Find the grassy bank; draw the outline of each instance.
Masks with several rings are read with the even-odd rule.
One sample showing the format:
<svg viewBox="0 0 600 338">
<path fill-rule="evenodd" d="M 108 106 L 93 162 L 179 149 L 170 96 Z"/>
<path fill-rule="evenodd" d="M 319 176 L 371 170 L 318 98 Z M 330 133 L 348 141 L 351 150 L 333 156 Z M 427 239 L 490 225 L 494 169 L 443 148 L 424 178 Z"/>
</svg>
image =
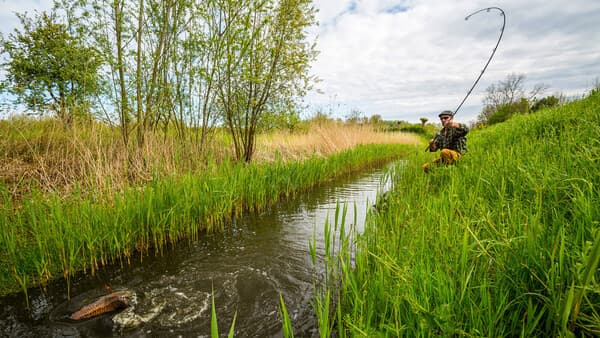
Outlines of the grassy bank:
<svg viewBox="0 0 600 338">
<path fill-rule="evenodd" d="M 351 149 L 357 146 L 365 144 L 418 144 L 423 142 L 420 135 L 412 133 L 390 132 L 376 131 L 371 125 L 343 124 L 333 120 L 319 123 L 310 123 L 307 130 L 303 132 L 290 133 L 286 131 L 278 131 L 268 134 L 260 135 L 257 141 L 258 145 L 255 157 L 258 161 L 272 161 L 277 158 L 293 160 L 301 160 L 314 155 L 325 156 Z"/>
<path fill-rule="evenodd" d="M 148 131 L 142 148 L 132 143 L 125 146 L 121 140 L 119 127 L 95 122 L 76 124 L 68 130 L 57 119 L 38 119 L 22 117 L 15 117 L 8 120 L 0 120 L 0 181 L 13 202 L 18 201 L 34 190 L 44 193 L 54 193 L 66 196 L 77 190 L 119 193 L 129 186 L 142 186 L 157 177 L 176 176 L 187 174 L 202 174 L 210 163 L 219 163 L 231 160 L 234 156 L 231 138 L 223 129 L 215 128 L 209 132 L 203 145 L 200 140 L 199 130 L 187 130 L 184 138 L 174 130 L 163 130 Z M 413 144 L 421 141 L 415 135 L 377 132 L 372 127 L 326 121 L 318 123 L 304 122 L 304 127 L 293 132 L 281 131 L 258 135 L 256 147 L 255 162 L 292 161 L 303 160 L 316 155 L 326 157 L 362 144 Z"/>
<path fill-rule="evenodd" d="M 57 194 L 31 194 L 15 209 L 7 193 L 4 197 L 4 207 L 0 212 L 0 285 L 3 293 L 39 284 L 60 276 L 67 278 L 81 270 L 93 273 L 102 265 L 119 260 L 129 260 L 135 250 L 146 253 L 150 246 L 161 252 L 167 244 L 176 242 L 184 238 L 194 239 L 203 230 L 211 231 L 220 228 L 245 210 L 260 211 L 282 198 L 288 197 L 332 179 L 372 165 L 397 158 L 414 146 L 392 145 L 365 145 L 324 158 L 315 156 L 302 161 L 277 162 L 258 164 L 237 164 L 225 162 L 207 167 L 204 174 L 190 174 L 155 179 L 143 186 L 125 188 L 122 193 L 91 191 L 74 192 L 66 198 Z"/>
<path fill-rule="evenodd" d="M 340 336 L 358 337 L 395 336 L 596 336 L 600 334 L 600 273 L 598 267 L 600 250 L 600 93 L 596 91 L 586 98 L 561 107 L 525 116 L 518 116 L 504 123 L 469 134 L 470 152 L 455 166 L 437 168 L 427 175 L 422 172 L 421 164 L 432 159 L 433 154 L 419 153 L 409 157 L 408 165 L 397 168 L 394 175 L 395 187 L 385 200 L 379 200 L 381 210 L 373 214 L 364 233 L 356 242 L 343 244 L 331 278 L 335 280 L 330 291 L 337 306 L 322 323 L 335 322 Z M 356 258 L 351 259 L 349 245 L 354 244 Z"/>
</svg>

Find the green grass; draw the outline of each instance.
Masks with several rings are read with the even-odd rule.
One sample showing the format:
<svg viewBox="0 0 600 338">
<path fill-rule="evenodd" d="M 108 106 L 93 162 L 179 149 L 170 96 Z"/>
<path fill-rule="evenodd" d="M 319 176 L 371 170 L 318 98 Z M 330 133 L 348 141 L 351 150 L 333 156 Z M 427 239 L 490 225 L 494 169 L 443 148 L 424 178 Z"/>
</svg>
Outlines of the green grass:
<svg viewBox="0 0 600 338">
<path fill-rule="evenodd" d="M 218 321 L 214 299 L 214 290 L 213 288 L 211 295 L 211 338 L 220 338 L 218 326 Z M 234 337 L 235 329 L 235 324 L 237 316 L 237 310 L 234 314 L 227 337 L 229 338 L 233 338 Z"/>
<path fill-rule="evenodd" d="M 600 95 L 597 91 L 585 99 L 552 109 L 513 118 L 508 121 L 469 135 L 469 153 L 455 166 L 434 168 L 429 174 L 422 173 L 421 164 L 432 159 L 433 154 L 419 153 L 409 156 L 408 165 L 396 168 L 394 175 L 395 188 L 386 197 L 383 210 L 370 214 L 365 231 L 356 241 L 344 240 L 355 247 L 356 255 L 352 260 L 350 250 L 342 250 L 330 279 L 331 292 L 336 295 L 330 302 L 340 306 L 331 315 L 339 332 L 351 337 L 404 336 L 596 336 L 600 334 L 600 291 L 598 262 L 600 258 Z"/>
<path fill-rule="evenodd" d="M 118 194 L 78 191 L 67 198 L 33 192 L 17 207 L 13 207 L 7 193 L 3 196 L 4 202 L 0 214 L 0 292 L 7 293 L 44 283 L 53 278 L 63 277 L 69 282 L 71 276 L 80 271 L 94 273 L 103 265 L 116 262 L 121 264 L 129 262 L 134 252 L 140 252 L 140 260 L 152 248 L 161 254 L 166 247 L 184 239 L 195 240 L 201 232 L 219 230 L 244 211 L 261 211 L 283 198 L 287 198 L 337 177 L 401 156 L 413 147 L 399 145 L 367 145 L 326 158 L 314 157 L 301 162 L 277 162 L 270 164 L 243 164 L 225 163 L 211 166 L 204 174 L 155 179 L 143 187 L 131 187 Z"/>
<path fill-rule="evenodd" d="M 285 302 L 282 294 L 280 292 L 279 297 L 280 299 L 279 312 L 282 323 L 282 329 L 283 337 L 288 338 L 293 338 L 294 336 L 293 332 L 293 328 Z"/>
</svg>

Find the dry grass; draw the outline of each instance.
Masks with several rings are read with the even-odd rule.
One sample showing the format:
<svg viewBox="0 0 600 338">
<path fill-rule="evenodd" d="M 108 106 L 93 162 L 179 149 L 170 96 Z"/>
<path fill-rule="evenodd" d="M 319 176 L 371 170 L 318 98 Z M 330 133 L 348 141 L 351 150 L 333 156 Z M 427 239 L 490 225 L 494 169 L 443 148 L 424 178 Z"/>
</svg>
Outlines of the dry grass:
<svg viewBox="0 0 600 338">
<path fill-rule="evenodd" d="M 387 133 L 374 130 L 371 126 L 353 125 L 347 125 L 334 122 L 312 124 L 308 131 L 303 133 L 276 132 L 268 135 L 262 135 L 258 138 L 255 156 L 256 161 L 272 161 L 279 158 L 285 160 L 299 160 L 313 155 L 326 156 L 349 149 L 362 144 L 417 144 L 421 141 L 418 135 L 402 133 Z"/>
<path fill-rule="evenodd" d="M 41 120 L 17 119 L 9 121 L 0 121 L 0 132 L 4 137 L 0 139 L 0 182 L 13 200 L 17 199 L 32 190 L 68 194 L 75 189 L 110 192 L 122 189 L 125 185 L 142 183 L 158 176 L 201 170 L 205 167 L 206 158 L 198 147 L 189 142 L 181 142 L 178 138 L 171 136 L 166 137 L 161 133 L 147 133 L 144 147 L 139 147 L 134 144 L 125 147 L 118 130 L 101 124 L 78 126 L 68 130 L 54 120 Z M 218 154 L 212 149 L 225 149 L 210 143 L 203 153 L 213 153 L 219 156 L 230 156 L 221 150 Z"/>
<path fill-rule="evenodd" d="M 0 133 L 5 136 L 0 139 L 0 182 L 13 202 L 34 189 L 47 193 L 70 194 L 75 188 L 87 191 L 101 191 L 109 194 L 131 184 L 142 184 L 152 178 L 189 172 L 202 172 L 209 160 L 217 162 L 233 157 L 231 146 L 227 145 L 227 135 L 213 135 L 210 142 L 203 151 L 192 141 L 182 141 L 173 135 L 166 136 L 161 132 L 147 134 L 144 146 L 140 147 L 131 144 L 126 148 L 123 143 L 118 130 L 101 124 L 78 126 L 68 130 L 55 120 L 14 119 L 10 121 L 0 121 Z M 419 137 L 405 134 L 377 132 L 367 126 L 350 126 L 332 122 L 312 125 L 305 133 L 278 132 L 273 134 L 258 136 L 255 161 L 298 160 L 314 155 L 325 156 L 345 150 L 360 144 L 375 143 L 418 143 Z"/>
</svg>

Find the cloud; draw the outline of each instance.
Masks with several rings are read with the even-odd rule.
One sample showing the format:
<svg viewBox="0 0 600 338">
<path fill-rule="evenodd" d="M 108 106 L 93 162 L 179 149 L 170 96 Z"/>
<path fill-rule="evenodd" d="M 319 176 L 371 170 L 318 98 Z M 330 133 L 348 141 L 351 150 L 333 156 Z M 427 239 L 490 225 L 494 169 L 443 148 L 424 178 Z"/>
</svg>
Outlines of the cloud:
<svg viewBox="0 0 600 338">
<path fill-rule="evenodd" d="M 313 66 L 313 73 L 323 79 L 319 86 L 324 94 L 311 93 L 307 99 L 314 109 L 332 110 L 340 117 L 352 109 L 359 109 L 367 115 L 380 114 L 385 118 L 417 121 L 419 117 L 436 117 L 440 110 L 456 108 L 483 68 L 498 38 L 503 21 L 499 11 L 481 12 L 465 21 L 465 15 L 490 5 L 488 1 L 380 1 L 374 0 L 336 3 L 328 0 L 316 0 L 314 6 L 327 9 L 318 15 L 322 24 L 315 34 L 320 55 Z M 506 13 L 506 27 L 502 41 L 491 63 L 461 111 L 462 117 L 472 120 L 480 110 L 485 89 L 489 84 L 502 80 L 510 73 L 522 73 L 527 75 L 526 87 L 542 82 L 551 86 L 550 90 L 571 93 L 588 89 L 600 72 L 600 30 L 595 28 L 600 14 L 600 3 L 581 0 L 518 1 L 504 1 L 501 6 Z M 354 3 L 352 11 L 346 11 L 350 3 Z"/>
<path fill-rule="evenodd" d="M 310 72 L 322 79 L 316 86 L 322 93 L 313 90 L 304 101 L 309 105 L 308 116 L 318 109 L 343 117 L 353 109 L 358 109 L 368 115 L 380 114 L 384 119 L 399 119 L 417 122 L 420 117 L 436 118 L 439 111 L 456 108 L 480 73 L 496 43 L 503 21 L 498 11 L 482 12 L 465 21 L 465 16 L 488 6 L 498 5 L 506 12 L 506 28 L 500 45 L 488 68 L 460 111 L 458 117 L 465 120 L 473 120 L 481 109 L 485 90 L 490 84 L 505 79 L 510 72 L 526 74 L 525 86 L 529 88 L 541 82 L 550 86 L 547 94 L 561 92 L 568 95 L 581 94 L 593 86 L 600 76 L 600 27 L 597 22 L 600 17 L 600 1 L 578 0 L 505 0 L 499 4 L 485 0 L 314 0 L 320 26 L 310 28 L 311 39 L 316 39 L 320 53 Z M 19 25 L 14 12 L 51 9 L 52 0 L 0 0 L 0 29 L 5 36 Z"/>
<path fill-rule="evenodd" d="M 13 32 L 15 28 L 20 27 L 20 22 L 14 13 L 22 13 L 26 12 L 31 15 L 37 10 L 38 11 L 50 10 L 52 7 L 53 0 L 0 0 L 0 32 L 5 36 Z"/>
</svg>

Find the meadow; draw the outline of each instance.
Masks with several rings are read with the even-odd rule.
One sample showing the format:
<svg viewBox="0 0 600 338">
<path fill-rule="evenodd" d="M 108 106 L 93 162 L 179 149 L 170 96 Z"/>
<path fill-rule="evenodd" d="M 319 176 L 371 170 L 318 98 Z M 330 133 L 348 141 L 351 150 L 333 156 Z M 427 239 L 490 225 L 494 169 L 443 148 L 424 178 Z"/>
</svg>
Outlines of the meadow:
<svg viewBox="0 0 600 338">
<path fill-rule="evenodd" d="M 0 127 L 13 130 L 0 143 L 3 148 L 2 207 L 0 214 L 0 283 L 4 294 L 62 277 L 67 281 L 76 273 L 93 273 L 104 265 L 142 258 L 151 251 L 160 254 L 181 240 L 196 240 L 203 231 L 218 231 L 241 213 L 264 210 L 281 198 L 288 198 L 338 176 L 396 158 L 404 159 L 391 172 L 394 188 L 378 199 L 376 208 L 371 211 L 363 234 L 346 226 L 351 223 L 347 208 L 339 207 L 333 224 L 326 224 L 326 286 L 315 288 L 314 306 L 322 337 L 437 336 L 596 336 L 600 334 L 600 290 L 599 281 L 600 243 L 600 92 L 594 89 L 588 97 L 565 105 L 527 115 L 516 116 L 505 122 L 469 133 L 469 151 L 457 165 L 436 167 L 426 175 L 420 167 L 436 155 L 423 152 L 423 139 L 404 135 L 379 133 L 359 126 L 318 125 L 296 134 L 276 132 L 260 136 L 254 164 L 236 164 L 226 152 L 208 151 L 212 157 L 169 139 L 154 138 L 141 156 L 129 160 L 119 145 L 109 141 L 111 131 L 98 127 L 102 132 L 82 129 L 66 132 L 46 121 L 37 121 L 45 132 L 26 127 L 30 121 L 13 121 Z M 281 310 L 284 335 L 293 336 L 290 319 L 282 299 Z M 227 137 L 220 135 L 209 149 L 226 149 Z"/>
<path fill-rule="evenodd" d="M 371 213 L 363 235 L 344 228 L 348 221 L 340 214 L 335 224 L 327 225 L 340 233 L 336 250 L 330 250 L 326 268 L 330 271 L 328 288 L 318 290 L 316 303 L 323 337 L 335 331 L 338 337 L 439 336 L 531 337 L 536 336 L 596 336 L 600 335 L 600 175 L 600 93 L 597 89 L 584 99 L 533 114 L 516 116 L 507 121 L 485 129 L 471 132 L 469 136 L 469 151 L 456 166 L 436 168 L 426 175 L 420 165 L 432 159 L 432 154 L 420 152 L 409 154 L 407 162 L 393 170 L 393 191 L 378 199 L 378 209 Z"/>
<path fill-rule="evenodd" d="M 58 127 L 50 120 L 34 121 L 14 120 L 2 123 L 9 136 L 3 139 L 4 157 L 1 162 L 6 169 L 2 182 L 2 207 L 0 211 L 0 292 L 5 293 L 21 290 L 27 294 L 27 288 L 38 285 L 43 287 L 49 280 L 64 277 L 68 285 L 73 275 L 80 272 L 93 274 L 104 265 L 129 262 L 132 258 L 142 259 L 151 251 L 161 255 L 169 247 L 183 240 L 197 240 L 202 233 L 219 230 L 244 212 L 260 212 L 282 198 L 287 198 L 337 177 L 403 156 L 421 142 L 420 138 L 399 134 L 383 134 L 366 127 L 341 125 L 334 123 L 313 128 L 295 135 L 262 135 L 258 141 L 259 154 L 253 163 L 236 163 L 226 151 L 219 152 L 214 149 L 227 149 L 225 136 L 215 137 L 221 144 L 214 145 L 208 156 L 194 152 L 189 144 L 178 144 L 176 140 L 155 138 L 132 160 L 114 139 L 113 130 L 99 125 L 68 130 Z"/>
<path fill-rule="evenodd" d="M 53 193 L 65 196 L 76 190 L 116 193 L 129 186 L 141 186 L 155 178 L 183 174 L 201 174 L 206 171 L 209 165 L 233 161 L 234 155 L 231 138 L 223 129 L 216 128 L 211 130 L 204 145 L 200 147 L 195 130 L 187 130 L 188 137 L 182 140 L 174 131 L 148 133 L 143 147 L 133 145 L 124 146 L 120 137 L 118 128 L 101 123 L 89 123 L 77 124 L 67 130 L 58 119 L 16 116 L 7 120 L 0 121 L 0 180 L 12 200 L 19 200 L 33 190 L 43 193 Z M 314 156 L 325 157 L 364 144 L 414 144 L 422 141 L 419 137 L 405 133 L 386 133 L 378 131 L 370 125 L 348 124 L 331 120 L 313 122 L 306 121 L 294 131 L 278 130 L 257 135 L 255 158 L 254 162 L 260 163 L 280 161 L 300 161 Z"/>
</svg>

